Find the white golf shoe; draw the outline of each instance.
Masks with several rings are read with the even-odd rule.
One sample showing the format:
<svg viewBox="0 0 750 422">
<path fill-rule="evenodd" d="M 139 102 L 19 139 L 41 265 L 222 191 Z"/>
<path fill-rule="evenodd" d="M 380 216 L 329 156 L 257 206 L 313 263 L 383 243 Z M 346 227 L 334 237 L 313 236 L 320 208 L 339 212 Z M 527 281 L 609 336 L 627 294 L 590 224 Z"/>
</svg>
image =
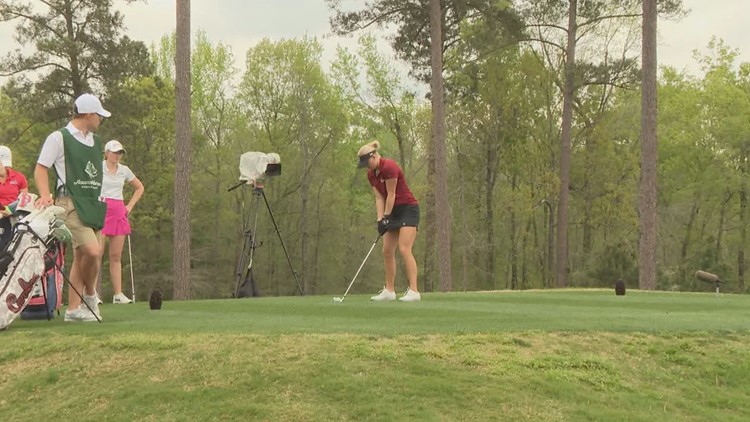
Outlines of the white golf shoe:
<svg viewBox="0 0 750 422">
<path fill-rule="evenodd" d="M 406 302 L 414 302 L 419 301 L 421 300 L 421 296 L 419 292 L 414 291 L 409 288 L 408 288 L 405 294 L 400 298 L 399 297 L 399 301 Z"/>
<path fill-rule="evenodd" d="M 385 301 L 396 300 L 396 296 L 395 292 L 389 291 L 385 288 L 379 292 L 379 294 L 371 297 L 370 300 L 377 301 Z"/>
<path fill-rule="evenodd" d="M 94 294 L 97 298 L 97 304 L 101 305 L 102 303 L 103 305 L 103 302 L 99 296 L 97 291 L 95 289 Z"/>
<path fill-rule="evenodd" d="M 83 306 L 73 309 L 69 309 L 65 312 L 64 317 L 64 322 L 75 322 L 79 321 L 86 322 L 93 322 L 97 321 L 95 315 L 91 313 L 87 307 Z"/>
<path fill-rule="evenodd" d="M 113 297 L 113 304 L 127 304 L 132 303 L 132 300 L 127 297 L 124 293 L 119 293 Z"/>
<path fill-rule="evenodd" d="M 93 310 L 94 314 L 101 319 L 101 316 L 99 308 L 99 304 L 98 302 L 99 298 L 97 295 L 91 296 L 84 295 L 83 299 L 85 303 L 81 305 L 81 309 L 89 313 L 92 313 L 89 309 Z M 88 307 L 85 306 L 88 305 Z"/>
</svg>

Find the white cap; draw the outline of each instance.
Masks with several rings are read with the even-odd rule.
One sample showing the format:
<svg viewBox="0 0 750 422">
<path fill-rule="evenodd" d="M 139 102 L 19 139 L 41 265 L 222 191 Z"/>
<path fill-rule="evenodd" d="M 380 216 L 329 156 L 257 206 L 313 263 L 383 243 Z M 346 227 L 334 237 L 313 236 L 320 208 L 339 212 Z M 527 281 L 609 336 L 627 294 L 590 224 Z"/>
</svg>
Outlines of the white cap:
<svg viewBox="0 0 750 422">
<path fill-rule="evenodd" d="M 101 116 L 106 117 L 110 117 L 111 113 L 104 109 L 99 99 L 95 96 L 91 94 L 83 94 L 75 100 L 75 104 L 77 113 L 82 114 L 95 113 Z"/>
<path fill-rule="evenodd" d="M 0 161 L 4 167 L 12 167 L 12 154 L 10 149 L 6 146 L 0 146 Z"/>
<path fill-rule="evenodd" d="M 121 151 L 125 152 L 124 148 L 120 142 L 116 140 L 112 140 L 108 142 L 107 142 L 105 146 L 105 151 L 115 152 L 119 152 Z"/>
</svg>

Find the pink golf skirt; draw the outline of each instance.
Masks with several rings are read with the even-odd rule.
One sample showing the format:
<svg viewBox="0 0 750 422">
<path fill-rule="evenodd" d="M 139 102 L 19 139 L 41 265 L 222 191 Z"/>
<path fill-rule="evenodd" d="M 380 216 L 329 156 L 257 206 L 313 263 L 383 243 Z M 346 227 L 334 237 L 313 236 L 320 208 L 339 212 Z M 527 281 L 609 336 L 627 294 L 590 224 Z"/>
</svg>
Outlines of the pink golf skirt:
<svg viewBox="0 0 750 422">
<path fill-rule="evenodd" d="M 103 235 L 108 236 L 127 235 L 131 233 L 131 228 L 127 216 L 127 210 L 123 200 L 106 198 L 106 202 L 107 208 L 104 225 L 101 231 Z"/>
</svg>

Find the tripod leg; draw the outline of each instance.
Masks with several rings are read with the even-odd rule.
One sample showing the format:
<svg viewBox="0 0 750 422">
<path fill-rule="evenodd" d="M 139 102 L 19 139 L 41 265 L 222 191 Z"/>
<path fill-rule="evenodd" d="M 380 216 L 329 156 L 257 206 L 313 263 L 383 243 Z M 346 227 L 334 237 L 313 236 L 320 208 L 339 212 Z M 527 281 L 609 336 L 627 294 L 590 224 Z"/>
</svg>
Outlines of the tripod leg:
<svg viewBox="0 0 750 422">
<path fill-rule="evenodd" d="M 239 293 L 238 292 L 238 297 L 260 297 L 261 295 L 256 282 L 253 275 L 252 267 L 248 267 Z"/>
<path fill-rule="evenodd" d="M 236 287 L 233 296 L 237 298 L 239 296 L 242 285 L 245 278 L 247 267 L 246 258 L 249 254 L 249 250 L 252 246 L 253 237 L 252 233 L 247 229 L 243 235 L 244 239 L 243 248 L 240 256 L 238 261 L 235 275 L 236 281 Z"/>
<path fill-rule="evenodd" d="M 281 245 L 286 257 L 296 282 L 300 295 L 305 295 L 297 273 L 293 266 L 290 256 L 286 248 L 284 243 L 279 229 L 267 198 L 264 191 L 261 191 L 264 200 L 273 224 L 276 232 L 279 238 Z"/>
<path fill-rule="evenodd" d="M 255 198 L 253 222 L 253 227 L 247 229 L 244 233 L 245 241 L 243 247 L 242 254 L 238 263 L 237 271 L 236 275 L 237 279 L 237 285 L 234 296 L 238 298 L 248 296 L 260 296 L 252 274 L 254 251 L 256 247 L 255 236 L 257 226 L 259 193 L 255 190 L 253 194 Z M 252 290 L 249 295 L 244 288 L 249 280 L 251 283 Z"/>
</svg>

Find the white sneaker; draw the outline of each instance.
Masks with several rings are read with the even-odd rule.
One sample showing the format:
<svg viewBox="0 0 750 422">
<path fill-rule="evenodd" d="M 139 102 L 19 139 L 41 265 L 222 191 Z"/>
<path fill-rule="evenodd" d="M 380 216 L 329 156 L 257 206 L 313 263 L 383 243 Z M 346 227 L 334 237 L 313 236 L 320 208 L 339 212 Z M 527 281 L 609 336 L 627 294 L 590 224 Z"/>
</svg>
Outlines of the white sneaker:
<svg viewBox="0 0 750 422">
<path fill-rule="evenodd" d="M 98 296 L 94 295 L 95 296 L 88 296 L 84 294 L 84 302 L 89 305 L 87 307 L 83 303 L 80 308 L 85 311 L 90 313 L 89 308 L 92 310 L 95 315 L 101 319 L 101 316 L 98 303 Z"/>
<path fill-rule="evenodd" d="M 132 300 L 127 297 L 124 293 L 119 293 L 113 297 L 113 304 L 127 304 L 132 303 Z"/>
<path fill-rule="evenodd" d="M 405 294 L 400 298 L 399 297 L 399 301 L 406 302 L 412 302 L 419 301 L 421 300 L 421 296 L 419 292 L 414 291 L 409 288 L 408 288 Z"/>
<path fill-rule="evenodd" d="M 389 291 L 385 288 L 380 291 L 378 295 L 374 296 L 371 297 L 370 300 L 377 301 L 383 301 L 396 300 L 396 296 L 395 292 L 393 292 Z"/>
<path fill-rule="evenodd" d="M 97 299 L 97 304 L 101 305 L 102 303 L 103 305 L 103 302 L 99 296 L 97 291 L 95 289 L 94 294 L 95 297 L 96 295 Z"/>
<path fill-rule="evenodd" d="M 85 307 L 80 307 L 73 309 L 69 309 L 65 312 L 64 319 L 65 322 L 74 322 L 79 321 L 88 322 L 97 321 L 96 317 Z"/>
</svg>

